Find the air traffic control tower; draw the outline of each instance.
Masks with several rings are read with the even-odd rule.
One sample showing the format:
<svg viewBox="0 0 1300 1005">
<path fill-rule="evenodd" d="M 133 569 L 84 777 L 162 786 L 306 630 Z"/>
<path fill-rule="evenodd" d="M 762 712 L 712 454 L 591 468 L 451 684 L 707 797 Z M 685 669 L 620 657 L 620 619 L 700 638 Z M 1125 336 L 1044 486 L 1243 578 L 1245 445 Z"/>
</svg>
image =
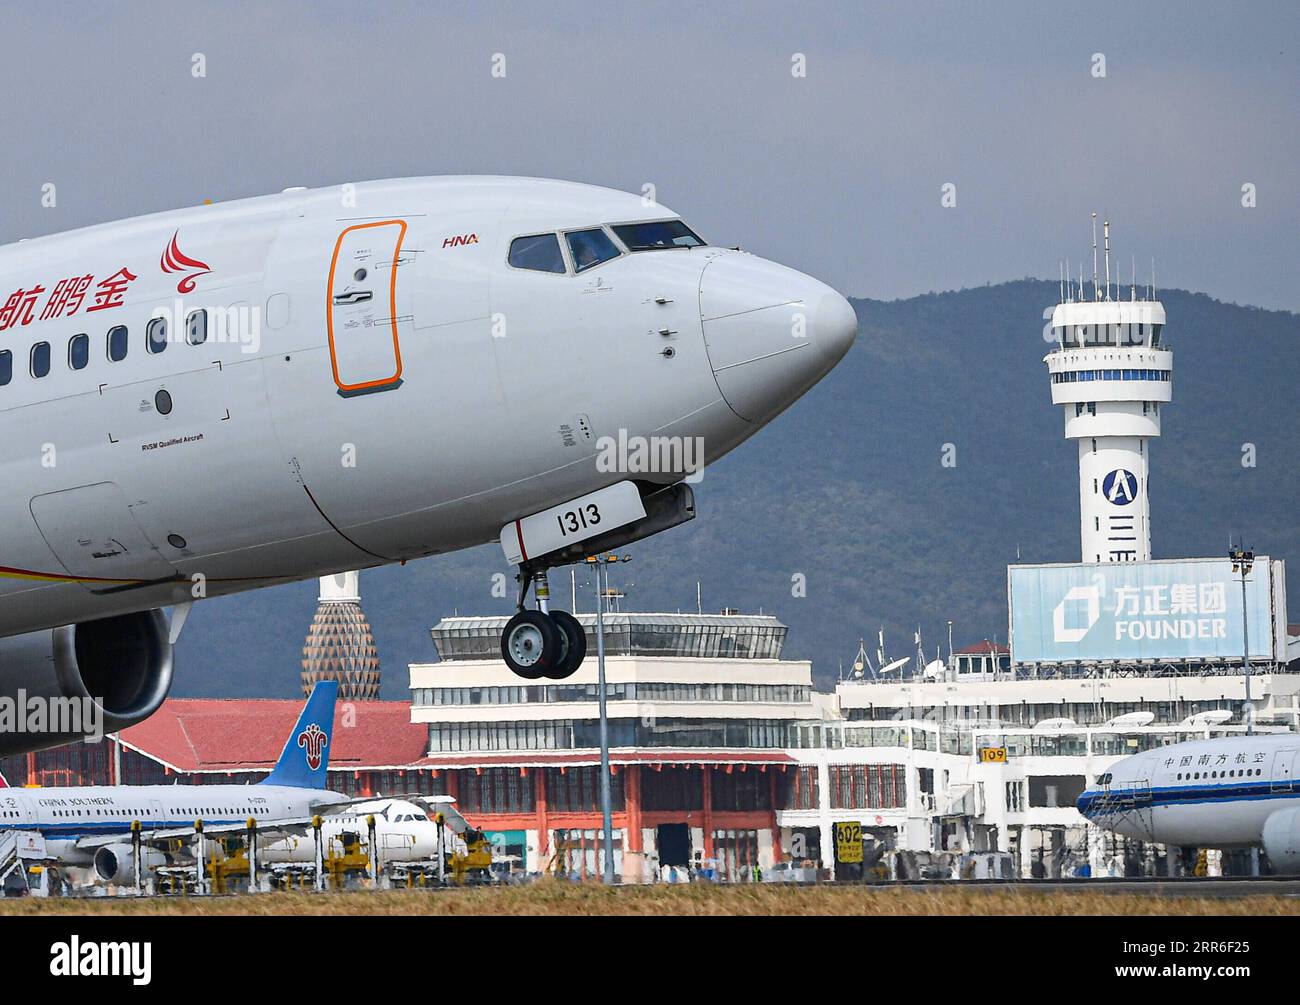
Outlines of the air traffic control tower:
<svg viewBox="0 0 1300 1005">
<path fill-rule="evenodd" d="M 1111 282 L 1108 220 L 1104 223 L 1105 273 L 1099 281 L 1095 213 L 1093 217 L 1093 273 L 1090 290 L 1080 267 L 1077 279 L 1067 264 L 1062 271 L 1060 301 L 1052 313 L 1050 336 L 1054 346 L 1044 359 L 1050 373 L 1052 401 L 1064 409 L 1066 438 L 1077 441 L 1079 456 L 1081 558 L 1084 563 L 1148 561 L 1151 557 L 1149 500 L 1150 442 L 1161 434 L 1161 407 L 1171 401 L 1173 352 L 1160 344 L 1165 323 L 1165 309 L 1155 298 L 1154 277 L 1141 298 L 1133 281 L 1127 291 Z"/>
</svg>

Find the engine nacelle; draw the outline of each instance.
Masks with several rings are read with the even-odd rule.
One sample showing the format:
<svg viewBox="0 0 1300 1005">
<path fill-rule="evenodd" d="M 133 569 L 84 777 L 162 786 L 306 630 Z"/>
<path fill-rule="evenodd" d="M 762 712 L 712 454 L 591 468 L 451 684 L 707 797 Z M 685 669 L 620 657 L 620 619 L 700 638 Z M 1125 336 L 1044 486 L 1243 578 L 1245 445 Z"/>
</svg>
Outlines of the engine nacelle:
<svg viewBox="0 0 1300 1005">
<path fill-rule="evenodd" d="M 1275 872 L 1285 874 L 1300 873 L 1300 808 L 1277 810 L 1265 820 L 1263 831 L 1263 844 L 1270 864 Z"/>
<path fill-rule="evenodd" d="M 134 850 L 130 844 L 115 844 L 101 847 L 96 850 L 93 861 L 95 875 L 102 881 L 119 885 L 136 883 Z M 140 856 L 142 869 L 146 871 L 167 864 L 167 859 L 164 854 L 155 849 L 141 846 Z"/>
<path fill-rule="evenodd" d="M 0 756 L 37 750 L 79 740 L 94 732 L 113 733 L 142 721 L 156 711 L 168 694 L 173 674 L 173 648 L 169 640 L 169 625 L 161 609 L 124 615 L 0 639 L 0 696 L 15 711 L 14 722 L 0 727 Z"/>
</svg>

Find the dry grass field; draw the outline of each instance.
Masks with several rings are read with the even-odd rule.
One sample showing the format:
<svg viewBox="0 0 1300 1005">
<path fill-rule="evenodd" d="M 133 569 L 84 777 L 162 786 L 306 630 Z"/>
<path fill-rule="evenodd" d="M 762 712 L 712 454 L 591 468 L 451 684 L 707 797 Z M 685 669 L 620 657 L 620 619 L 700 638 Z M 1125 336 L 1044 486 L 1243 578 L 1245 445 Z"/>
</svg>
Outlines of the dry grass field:
<svg viewBox="0 0 1300 1005">
<path fill-rule="evenodd" d="M 0 900 L 0 915 L 352 915 L 507 916 L 545 915 L 786 916 L 966 916 L 970 915 L 1023 916 L 1101 915 L 1113 916 L 1218 915 L 1300 915 L 1300 898 L 1268 893 L 1221 897 L 1167 889 L 1138 892 L 951 887 L 864 888 L 860 887 L 729 886 L 703 885 L 605 888 L 597 884 L 543 882 L 528 886 L 445 890 L 324 893 L 277 893 L 246 896 L 191 898 L 41 900 L 33 898 Z"/>
</svg>

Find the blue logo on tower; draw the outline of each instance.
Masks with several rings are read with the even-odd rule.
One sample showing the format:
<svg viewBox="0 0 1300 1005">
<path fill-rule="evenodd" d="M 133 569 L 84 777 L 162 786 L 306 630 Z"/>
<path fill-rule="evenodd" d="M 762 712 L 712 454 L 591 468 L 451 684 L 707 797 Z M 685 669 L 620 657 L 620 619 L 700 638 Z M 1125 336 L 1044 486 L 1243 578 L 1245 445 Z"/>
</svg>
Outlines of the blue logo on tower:
<svg viewBox="0 0 1300 1005">
<path fill-rule="evenodd" d="M 1132 473 L 1124 469 L 1116 469 L 1105 476 L 1102 483 L 1102 493 L 1109 502 L 1118 506 L 1124 506 L 1133 502 L 1137 498 L 1138 484 L 1136 476 Z"/>
</svg>

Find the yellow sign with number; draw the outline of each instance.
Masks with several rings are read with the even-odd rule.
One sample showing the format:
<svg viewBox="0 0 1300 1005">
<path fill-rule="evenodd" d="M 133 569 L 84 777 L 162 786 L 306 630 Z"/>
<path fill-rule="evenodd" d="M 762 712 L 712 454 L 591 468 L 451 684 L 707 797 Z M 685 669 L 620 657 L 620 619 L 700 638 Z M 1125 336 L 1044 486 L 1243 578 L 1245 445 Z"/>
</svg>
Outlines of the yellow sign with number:
<svg viewBox="0 0 1300 1005">
<path fill-rule="evenodd" d="M 863 845 L 862 826 L 860 822 L 850 821 L 848 822 L 835 822 L 834 829 L 837 861 L 847 864 L 863 862 Z"/>
<path fill-rule="evenodd" d="M 980 761 L 984 763 L 1007 763 L 1007 749 L 1004 747 L 983 747 L 979 749 Z"/>
</svg>

